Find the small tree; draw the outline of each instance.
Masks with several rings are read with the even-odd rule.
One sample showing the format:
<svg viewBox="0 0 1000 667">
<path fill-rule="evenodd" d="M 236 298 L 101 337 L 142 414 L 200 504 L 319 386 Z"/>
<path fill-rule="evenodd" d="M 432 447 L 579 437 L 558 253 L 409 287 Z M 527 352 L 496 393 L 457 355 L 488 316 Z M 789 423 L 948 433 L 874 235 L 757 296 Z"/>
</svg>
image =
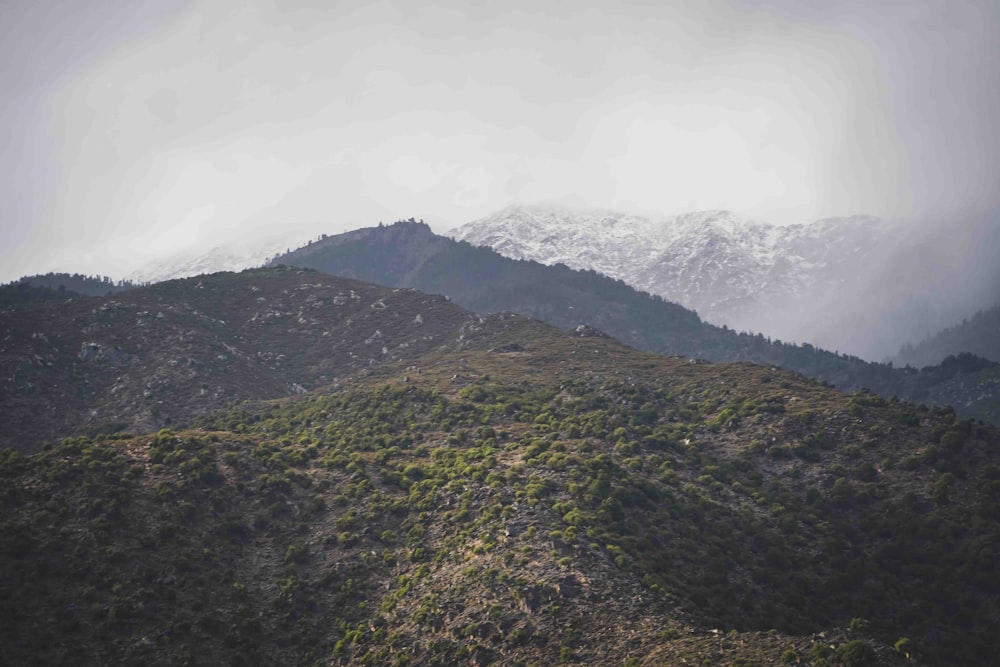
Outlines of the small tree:
<svg viewBox="0 0 1000 667">
<path fill-rule="evenodd" d="M 874 650 L 869 644 L 862 640 L 853 640 L 839 646 L 834 654 L 835 660 L 847 667 L 865 667 L 875 664 L 877 659 L 877 655 Z"/>
</svg>

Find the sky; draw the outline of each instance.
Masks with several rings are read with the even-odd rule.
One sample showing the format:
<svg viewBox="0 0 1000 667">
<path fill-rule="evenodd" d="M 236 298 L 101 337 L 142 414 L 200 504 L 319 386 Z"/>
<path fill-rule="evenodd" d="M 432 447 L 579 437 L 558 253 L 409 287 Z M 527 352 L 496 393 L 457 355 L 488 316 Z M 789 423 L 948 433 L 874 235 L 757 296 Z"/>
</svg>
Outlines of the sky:
<svg viewBox="0 0 1000 667">
<path fill-rule="evenodd" d="M 0 282 L 47 271 L 77 271 L 123 278 L 160 259 L 216 245 L 297 244 L 309 238 L 413 216 L 441 232 L 515 203 L 552 203 L 661 215 L 721 207 L 782 225 L 857 213 L 941 221 L 997 209 L 1000 166 L 1000 30 L 1000 4 L 990 0 L 869 0 L 621 1 L 390 2 L 162 0 L 4 0 L 0 19 Z"/>
</svg>

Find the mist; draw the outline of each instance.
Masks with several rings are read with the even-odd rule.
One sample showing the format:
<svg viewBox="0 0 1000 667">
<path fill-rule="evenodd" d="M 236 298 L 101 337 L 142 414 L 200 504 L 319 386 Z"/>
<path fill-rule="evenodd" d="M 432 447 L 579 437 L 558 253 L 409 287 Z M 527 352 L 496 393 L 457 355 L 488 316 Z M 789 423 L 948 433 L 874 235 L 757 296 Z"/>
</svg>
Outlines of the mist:
<svg viewBox="0 0 1000 667">
<path fill-rule="evenodd" d="M 915 344 L 971 316 L 978 311 L 1000 304 L 1000 207 L 989 211 L 963 209 L 944 215 L 917 218 L 891 223 L 888 247 L 878 249 L 879 263 L 857 265 L 846 283 L 827 294 L 812 294 L 787 305 L 784 310 L 768 310 L 768 321 L 758 320 L 759 329 L 789 341 L 805 342 L 874 361 L 888 361 L 898 354 L 903 343 Z"/>
<path fill-rule="evenodd" d="M 781 225 L 861 212 L 940 229 L 995 223 L 1000 146 L 993 116 L 1000 105 L 1000 8 L 993 2 L 629 2 L 502 3 L 367 4 L 304 2 L 16 2 L 0 8 L 4 180 L 0 187 L 0 281 L 54 269 L 126 276 L 158 258 L 239 239 L 307 238 L 415 215 L 440 232 L 513 203 L 551 202 L 665 215 L 696 209 L 726 208 Z"/>
</svg>

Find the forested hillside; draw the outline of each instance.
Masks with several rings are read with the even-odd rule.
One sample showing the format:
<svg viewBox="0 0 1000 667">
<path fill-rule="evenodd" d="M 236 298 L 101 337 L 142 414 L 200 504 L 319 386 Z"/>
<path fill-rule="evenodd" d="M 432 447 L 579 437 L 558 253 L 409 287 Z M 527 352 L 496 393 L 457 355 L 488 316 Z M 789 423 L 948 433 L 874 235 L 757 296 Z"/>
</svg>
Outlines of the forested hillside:
<svg viewBox="0 0 1000 667">
<path fill-rule="evenodd" d="M 944 330 L 920 343 L 904 345 L 893 361 L 898 365 L 908 365 L 919 367 L 939 364 L 946 357 L 964 353 L 970 353 L 1000 363 L 1000 305 L 988 309 L 979 311 L 959 324 Z"/>
</svg>

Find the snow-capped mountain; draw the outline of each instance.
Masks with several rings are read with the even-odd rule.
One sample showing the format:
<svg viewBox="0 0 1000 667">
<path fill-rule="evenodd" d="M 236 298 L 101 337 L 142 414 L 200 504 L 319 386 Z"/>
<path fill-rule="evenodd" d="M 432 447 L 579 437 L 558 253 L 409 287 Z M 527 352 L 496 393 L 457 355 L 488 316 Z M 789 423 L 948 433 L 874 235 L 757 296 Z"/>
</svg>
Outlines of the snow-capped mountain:
<svg viewBox="0 0 1000 667">
<path fill-rule="evenodd" d="M 478 245 L 485 245 L 511 257 L 598 271 L 698 311 L 705 320 L 740 330 L 759 331 L 784 340 L 805 341 L 870 357 L 894 351 L 900 342 L 894 339 L 882 347 L 868 345 L 849 327 L 831 325 L 832 314 L 845 315 L 844 295 L 863 292 L 866 301 L 875 269 L 886 260 L 888 244 L 887 239 L 899 231 L 894 225 L 869 215 L 827 219 L 808 224 L 780 226 L 746 218 L 729 211 L 699 211 L 660 219 L 606 211 L 580 211 L 550 206 L 510 207 L 452 230 L 448 235 Z"/>
</svg>

